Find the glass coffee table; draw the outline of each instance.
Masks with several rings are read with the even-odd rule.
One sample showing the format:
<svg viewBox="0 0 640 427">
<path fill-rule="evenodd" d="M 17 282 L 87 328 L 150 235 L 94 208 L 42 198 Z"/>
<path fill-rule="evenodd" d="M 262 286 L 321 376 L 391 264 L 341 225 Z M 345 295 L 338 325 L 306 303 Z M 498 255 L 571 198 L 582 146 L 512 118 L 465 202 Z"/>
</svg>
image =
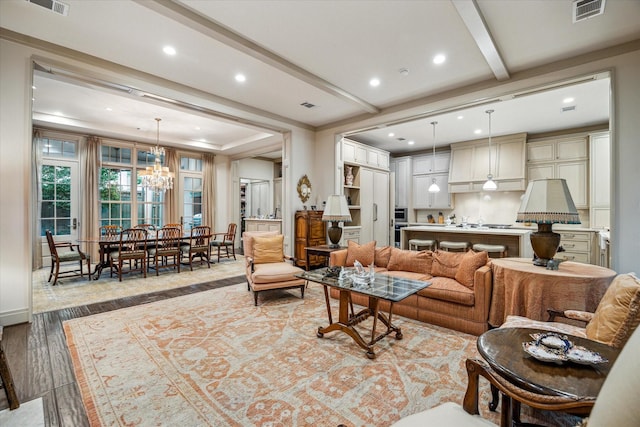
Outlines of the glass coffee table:
<svg viewBox="0 0 640 427">
<path fill-rule="evenodd" d="M 317 336 L 321 338 L 327 333 L 340 330 L 350 336 L 359 346 L 367 351 L 366 355 L 371 359 L 375 359 L 374 344 L 395 331 L 395 338 L 399 340 L 403 338 L 401 329 L 392 324 L 393 304 L 406 298 L 429 286 L 430 282 L 395 277 L 382 274 L 375 274 L 371 280 L 365 283 L 361 282 L 356 283 L 353 279 L 340 279 L 332 274 L 327 267 L 301 273 L 297 277 L 323 285 L 329 322 L 329 326 L 317 328 Z M 339 290 L 339 306 L 338 321 L 334 322 L 332 316 L 329 293 L 329 287 Z M 355 314 L 351 299 L 352 291 L 368 296 L 368 306 Z M 369 340 L 365 339 L 355 327 L 370 317 L 374 318 Z M 379 310 L 379 300 L 387 301 L 390 305 L 388 315 Z M 386 330 L 379 334 L 375 333 L 378 320 L 386 326 Z M 350 272 L 350 269 L 344 269 Z"/>
</svg>

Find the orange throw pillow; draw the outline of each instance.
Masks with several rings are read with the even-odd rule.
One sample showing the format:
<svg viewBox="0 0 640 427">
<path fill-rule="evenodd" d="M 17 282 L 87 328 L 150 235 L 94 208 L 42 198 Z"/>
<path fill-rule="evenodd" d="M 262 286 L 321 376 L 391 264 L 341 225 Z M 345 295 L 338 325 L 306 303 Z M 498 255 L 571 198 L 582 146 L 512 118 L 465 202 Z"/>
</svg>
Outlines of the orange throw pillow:
<svg viewBox="0 0 640 427">
<path fill-rule="evenodd" d="M 376 241 L 372 241 L 368 243 L 361 245 L 353 241 L 349 240 L 348 243 L 347 253 L 347 257 L 345 265 L 349 267 L 354 266 L 354 262 L 357 260 L 364 266 L 366 267 L 374 263 L 375 257 L 375 253 Z"/>
<path fill-rule="evenodd" d="M 392 251 L 393 248 L 390 246 L 384 246 L 386 247 L 376 248 L 375 253 L 374 260 L 375 266 L 380 267 L 387 268 Z"/>
<path fill-rule="evenodd" d="M 444 277 L 454 279 L 460 264 L 465 253 L 459 252 L 450 252 L 438 250 L 433 253 L 433 262 L 431 271 L 431 275 L 435 277 Z"/>
<path fill-rule="evenodd" d="M 396 248 L 392 248 L 391 255 L 387 268 L 390 271 L 405 271 L 419 273 L 429 275 L 432 268 L 432 252 L 427 250 L 419 251 L 403 250 Z"/>
<path fill-rule="evenodd" d="M 253 258 L 254 264 L 259 264 L 280 262 L 284 261 L 283 243 L 284 235 L 274 235 L 276 236 L 254 237 L 253 240 Z"/>
<path fill-rule="evenodd" d="M 459 266 L 454 278 L 457 281 L 468 288 L 473 289 L 474 285 L 474 276 L 477 269 L 487 264 L 488 260 L 488 255 L 487 251 L 475 252 L 471 250 L 465 253 Z"/>
</svg>

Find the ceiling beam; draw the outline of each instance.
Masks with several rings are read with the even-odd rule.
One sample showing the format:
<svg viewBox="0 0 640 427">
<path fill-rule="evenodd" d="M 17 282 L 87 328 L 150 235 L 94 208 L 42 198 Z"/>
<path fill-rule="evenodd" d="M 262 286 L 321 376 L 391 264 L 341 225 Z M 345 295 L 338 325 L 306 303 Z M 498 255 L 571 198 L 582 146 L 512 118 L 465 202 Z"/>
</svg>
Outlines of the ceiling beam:
<svg viewBox="0 0 640 427">
<path fill-rule="evenodd" d="M 507 69 L 495 44 L 484 19 L 478 7 L 476 0 L 451 0 L 456 9 L 479 48 L 490 68 L 498 81 L 506 80 L 510 77 Z"/>
<path fill-rule="evenodd" d="M 291 62 L 279 56 L 275 53 L 245 38 L 241 35 L 201 14 L 177 1 L 149 0 L 134 0 L 139 4 L 218 41 L 234 49 L 244 53 L 260 61 L 341 99 L 346 101 L 369 113 L 379 113 L 379 109 L 371 104 Z"/>
</svg>

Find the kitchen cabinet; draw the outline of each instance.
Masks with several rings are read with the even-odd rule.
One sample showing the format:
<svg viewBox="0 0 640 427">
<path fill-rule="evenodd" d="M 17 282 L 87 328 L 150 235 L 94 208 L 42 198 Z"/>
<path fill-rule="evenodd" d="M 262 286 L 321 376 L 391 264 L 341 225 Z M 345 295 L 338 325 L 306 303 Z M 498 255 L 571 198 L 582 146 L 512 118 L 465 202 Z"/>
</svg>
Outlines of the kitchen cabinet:
<svg viewBox="0 0 640 427">
<path fill-rule="evenodd" d="M 528 164 L 527 169 L 528 180 L 561 178 L 566 180 L 568 186 L 575 205 L 579 209 L 585 209 L 589 208 L 588 191 L 588 161 L 586 137 L 573 138 L 566 138 L 528 142 L 527 147 L 527 153 L 533 157 L 527 159 Z"/>
<path fill-rule="evenodd" d="M 389 173 L 387 172 L 365 168 L 361 168 L 360 173 L 360 239 L 364 242 L 368 242 L 372 240 L 376 240 L 379 246 L 389 245 L 390 239 L 389 196 Z"/>
<path fill-rule="evenodd" d="M 274 231 L 282 234 L 282 219 L 270 219 L 248 218 L 243 219 L 245 225 L 244 228 L 245 231 Z"/>
<path fill-rule="evenodd" d="M 389 152 L 381 150 L 343 138 L 342 143 L 342 148 L 343 162 L 387 170 L 389 170 L 390 158 Z"/>
<path fill-rule="evenodd" d="M 412 157 L 402 157 L 400 158 L 396 158 L 391 161 L 391 169 L 395 174 L 395 208 L 408 208 L 409 204 L 409 195 L 411 192 L 411 175 Z"/>
<path fill-rule="evenodd" d="M 322 221 L 323 211 L 313 211 L 301 210 L 296 212 L 294 217 L 295 231 L 295 253 L 294 251 L 295 262 L 298 267 L 308 269 L 314 267 L 323 266 L 325 258 L 313 254 L 309 258 L 310 265 L 308 267 L 305 247 L 326 245 L 326 222 Z"/>
<path fill-rule="evenodd" d="M 489 150 L 488 139 L 460 142 L 451 145 L 451 157 L 448 180 L 450 193 L 477 192 L 482 191 L 482 187 L 489 173 L 489 158 L 491 158 L 491 172 L 498 187 L 498 191 L 523 191 L 526 187 L 525 173 L 526 169 L 526 133 L 521 133 L 493 138 L 491 150 Z"/>
<path fill-rule="evenodd" d="M 348 241 L 350 240 L 360 244 L 360 227 L 351 226 L 343 227 L 343 231 L 340 243 L 341 246 L 348 246 Z"/>
<path fill-rule="evenodd" d="M 448 173 L 440 173 L 438 174 L 418 175 L 413 177 L 414 199 L 413 201 L 415 209 L 449 209 L 453 208 L 451 195 L 448 190 Z M 431 193 L 427 190 L 434 180 L 440 188 L 440 192 L 435 193 Z"/>
<path fill-rule="evenodd" d="M 601 133 L 591 134 L 589 138 L 590 178 L 590 226 L 593 228 L 610 228 L 610 166 L 610 139 L 609 132 L 603 132 Z"/>
<path fill-rule="evenodd" d="M 596 234 L 592 231 L 558 231 L 561 236 L 560 246 L 565 250 L 562 252 L 557 252 L 554 258 L 563 260 L 572 261 L 590 264 L 597 264 L 598 258 L 595 248 L 598 246 L 595 243 Z"/>
<path fill-rule="evenodd" d="M 436 173 L 449 172 L 450 157 L 451 153 L 448 151 L 446 152 L 435 153 L 437 154 L 414 156 L 412 160 L 413 165 L 412 174 L 417 175 Z"/>
</svg>

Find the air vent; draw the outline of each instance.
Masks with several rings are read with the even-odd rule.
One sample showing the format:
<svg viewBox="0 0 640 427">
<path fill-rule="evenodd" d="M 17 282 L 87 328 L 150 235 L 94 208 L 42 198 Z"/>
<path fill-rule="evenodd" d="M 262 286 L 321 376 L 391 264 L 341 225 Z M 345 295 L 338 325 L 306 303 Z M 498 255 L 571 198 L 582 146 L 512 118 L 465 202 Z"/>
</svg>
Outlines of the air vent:
<svg viewBox="0 0 640 427">
<path fill-rule="evenodd" d="M 70 6 L 68 4 L 55 0 L 26 0 L 29 2 L 43 7 L 54 12 L 64 16 L 68 16 Z"/>
<path fill-rule="evenodd" d="M 306 102 L 301 103 L 300 105 L 302 106 L 311 109 L 309 108 L 313 108 L 317 105 L 304 101 Z"/>
<path fill-rule="evenodd" d="M 605 7 L 605 0 L 573 0 L 573 11 L 572 9 L 573 21 L 574 23 L 594 17 L 603 14 Z"/>
<path fill-rule="evenodd" d="M 396 139 L 401 142 L 406 141 L 406 139 L 402 137 L 400 137 Z"/>
<path fill-rule="evenodd" d="M 575 105 L 571 106 L 564 107 L 560 110 L 564 113 L 565 112 L 574 111 L 576 110 L 576 106 Z"/>
</svg>

